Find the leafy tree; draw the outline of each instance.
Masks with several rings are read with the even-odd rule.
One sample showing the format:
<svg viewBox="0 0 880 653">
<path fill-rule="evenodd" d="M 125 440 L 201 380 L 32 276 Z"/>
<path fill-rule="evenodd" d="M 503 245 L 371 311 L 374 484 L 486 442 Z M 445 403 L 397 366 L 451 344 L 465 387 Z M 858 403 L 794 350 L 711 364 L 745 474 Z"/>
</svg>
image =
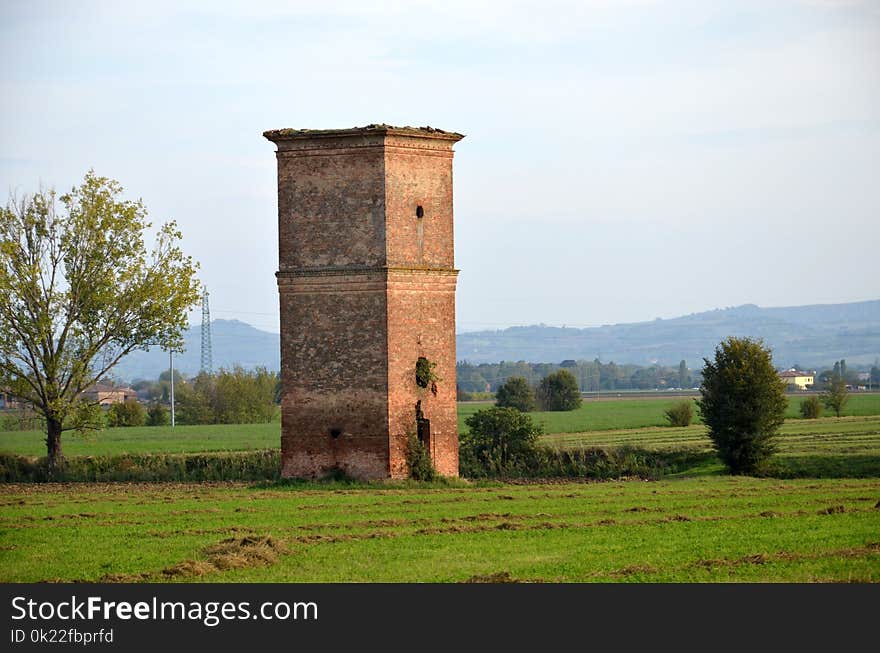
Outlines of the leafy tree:
<svg viewBox="0 0 880 653">
<path fill-rule="evenodd" d="M 188 425 L 211 424 L 216 422 L 214 410 L 212 406 L 213 384 L 213 377 L 205 373 L 201 373 L 188 382 L 179 384 L 175 383 L 175 414 L 176 422 Z"/>
<path fill-rule="evenodd" d="M 514 408 L 522 412 L 529 412 L 535 409 L 535 395 L 534 391 L 524 377 L 515 376 L 507 380 L 498 390 L 496 394 L 496 406 Z"/>
<path fill-rule="evenodd" d="M 124 402 L 114 403 L 109 407 L 107 415 L 107 424 L 111 427 L 129 427 L 142 426 L 146 423 L 147 417 L 146 411 L 142 404 L 136 400 L 129 400 Z"/>
<path fill-rule="evenodd" d="M 152 251 L 145 246 L 144 231 L 151 227 L 143 203 L 121 200 L 122 187 L 116 182 L 89 171 L 82 184 L 59 198 L 64 211 L 56 213 L 56 194 L 52 190 L 9 200 L 0 216 L 0 384 L 9 386 L 14 394 L 31 404 L 45 419 L 49 475 L 54 476 L 63 458 L 61 440 L 62 431 L 92 427 L 81 392 L 106 376 L 119 360 L 134 349 L 156 345 L 166 348 L 181 348 L 188 309 L 197 303 L 199 295 L 195 263 L 178 248 L 181 235 L 172 221 L 159 228 Z"/>
<path fill-rule="evenodd" d="M 170 420 L 170 416 L 169 411 L 159 403 L 153 403 L 147 411 L 147 418 L 146 422 L 148 426 L 164 426 L 168 424 Z"/>
<path fill-rule="evenodd" d="M 804 419 L 815 419 L 821 416 L 822 408 L 822 404 L 817 397 L 811 396 L 801 401 L 799 409 L 801 414 Z"/>
<path fill-rule="evenodd" d="M 211 400 L 215 423 L 267 423 L 273 420 L 277 412 L 275 399 L 277 380 L 277 375 L 261 366 L 250 372 L 237 364 L 231 369 L 221 369 L 214 376 L 211 388 L 213 392 Z"/>
<path fill-rule="evenodd" d="M 471 470 L 488 475 L 506 475 L 526 466 L 532 461 L 537 451 L 537 440 L 544 430 L 541 426 L 534 423 L 529 415 L 512 408 L 494 407 L 478 411 L 464 420 L 468 428 L 468 433 L 462 434 L 460 442 L 461 467 L 466 470 Z"/>
<path fill-rule="evenodd" d="M 691 401 L 684 400 L 677 403 L 668 409 L 664 411 L 665 416 L 672 427 L 685 427 L 690 425 L 693 419 L 693 409 Z"/>
<path fill-rule="evenodd" d="M 277 397 L 278 375 L 260 366 L 251 372 L 237 365 L 230 369 L 221 368 L 214 376 L 203 372 L 188 383 L 176 383 L 176 416 L 182 424 L 245 423 L 269 423 L 277 416 Z"/>
<path fill-rule="evenodd" d="M 704 367 L 702 371 L 701 400 L 697 402 L 718 454 L 733 474 L 756 472 L 776 450 L 777 429 L 783 424 L 787 405 L 784 384 L 773 366 L 770 350 L 765 348 L 760 340 L 731 337 L 716 346 L 714 360 L 704 359 Z"/>
<path fill-rule="evenodd" d="M 834 376 L 828 383 L 825 390 L 820 394 L 823 404 L 830 410 L 834 411 L 838 419 L 849 399 L 849 393 L 847 389 L 845 379 L 841 376 Z"/>
<path fill-rule="evenodd" d="M 576 379 L 569 371 L 562 369 L 543 378 L 536 391 L 536 399 L 539 406 L 545 411 L 568 411 L 578 409 L 583 401 Z"/>
</svg>

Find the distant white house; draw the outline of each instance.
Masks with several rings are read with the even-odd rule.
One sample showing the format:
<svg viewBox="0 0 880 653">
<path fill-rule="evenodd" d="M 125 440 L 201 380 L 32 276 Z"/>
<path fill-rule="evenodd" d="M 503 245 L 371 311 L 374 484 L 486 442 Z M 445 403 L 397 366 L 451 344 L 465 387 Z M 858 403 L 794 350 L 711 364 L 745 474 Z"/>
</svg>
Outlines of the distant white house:
<svg viewBox="0 0 880 653">
<path fill-rule="evenodd" d="M 788 385 L 793 385 L 802 390 L 806 390 L 814 384 L 814 373 L 796 370 L 795 368 L 792 368 L 779 373 L 780 378 Z"/>
</svg>

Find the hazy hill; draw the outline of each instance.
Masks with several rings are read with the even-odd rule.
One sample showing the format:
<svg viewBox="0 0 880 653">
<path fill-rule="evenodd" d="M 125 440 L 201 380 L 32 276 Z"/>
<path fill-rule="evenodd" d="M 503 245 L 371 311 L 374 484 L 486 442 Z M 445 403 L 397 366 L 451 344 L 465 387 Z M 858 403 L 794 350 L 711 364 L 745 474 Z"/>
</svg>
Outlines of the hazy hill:
<svg viewBox="0 0 880 653">
<path fill-rule="evenodd" d="M 566 359 L 593 359 L 647 365 L 655 363 L 673 365 L 684 359 L 691 365 L 712 354 L 717 343 L 729 335 L 760 337 L 774 350 L 774 360 L 778 366 L 798 365 L 815 368 L 831 365 L 836 359 L 845 358 L 850 364 L 871 363 L 880 355 L 880 300 L 856 303 L 769 308 L 747 305 L 698 313 L 672 319 L 580 329 L 534 326 L 457 334 L 457 359 L 476 363 L 506 360 L 523 360 L 531 362 L 556 362 Z"/>
<path fill-rule="evenodd" d="M 873 363 L 880 355 L 880 300 L 857 303 L 774 308 L 747 305 L 698 313 L 672 319 L 580 329 L 542 326 L 514 327 L 502 330 L 461 333 L 457 335 L 457 358 L 475 363 L 524 360 L 530 362 L 557 362 L 567 359 L 593 359 L 647 365 L 655 363 L 675 365 L 684 358 L 692 367 L 698 365 L 703 357 L 710 356 L 718 342 L 729 335 L 761 337 L 774 349 L 774 360 L 778 366 L 827 367 L 843 357 L 852 365 Z M 279 335 L 263 331 L 236 320 L 216 320 L 211 324 L 214 369 L 240 364 L 246 367 L 264 366 L 271 370 L 280 369 Z M 134 352 L 117 367 L 114 375 L 126 381 L 142 378 L 152 379 L 168 368 L 168 353 L 157 351 Z M 197 374 L 200 364 L 201 331 L 198 325 L 186 333 L 186 353 L 175 355 L 175 368 L 188 375 Z"/>
<path fill-rule="evenodd" d="M 239 364 L 249 368 L 260 366 L 276 371 L 280 369 L 280 343 L 278 334 L 262 331 L 238 320 L 214 320 L 212 324 L 212 357 L 214 370 Z M 157 349 L 146 351 L 135 351 L 122 361 L 114 370 L 115 377 L 128 381 L 139 379 L 155 379 L 170 366 L 168 353 Z M 201 329 L 198 325 L 189 329 L 185 335 L 185 353 L 174 353 L 174 368 L 189 377 L 198 373 L 201 360 Z"/>
</svg>

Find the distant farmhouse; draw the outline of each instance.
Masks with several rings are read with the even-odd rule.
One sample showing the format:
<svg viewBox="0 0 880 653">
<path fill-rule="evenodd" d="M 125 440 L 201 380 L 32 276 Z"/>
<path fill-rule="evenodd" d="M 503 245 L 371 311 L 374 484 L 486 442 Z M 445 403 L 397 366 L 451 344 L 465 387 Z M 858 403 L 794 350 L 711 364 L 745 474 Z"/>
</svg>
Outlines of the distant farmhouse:
<svg viewBox="0 0 880 653">
<path fill-rule="evenodd" d="M 781 379 L 789 386 L 794 386 L 800 390 L 805 390 L 812 387 L 814 383 L 814 373 L 810 372 L 800 371 L 793 368 L 788 370 L 784 371 L 779 374 Z"/>
<path fill-rule="evenodd" d="M 132 400 L 137 400 L 137 395 L 136 391 L 128 387 L 115 387 L 103 384 L 97 384 L 83 391 L 84 396 L 103 407 Z"/>
<path fill-rule="evenodd" d="M 0 388 L 0 409 L 9 409 L 18 408 L 19 405 L 17 399 L 10 393 L 8 389 Z"/>
</svg>

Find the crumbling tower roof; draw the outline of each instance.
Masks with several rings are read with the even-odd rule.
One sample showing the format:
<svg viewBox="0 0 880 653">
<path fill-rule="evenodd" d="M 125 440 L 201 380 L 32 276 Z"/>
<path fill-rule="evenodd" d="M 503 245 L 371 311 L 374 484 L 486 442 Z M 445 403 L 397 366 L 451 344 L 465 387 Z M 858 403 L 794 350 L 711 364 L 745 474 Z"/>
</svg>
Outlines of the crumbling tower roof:
<svg viewBox="0 0 880 653">
<path fill-rule="evenodd" d="M 455 142 L 462 139 L 465 135 L 455 132 L 449 132 L 428 126 L 422 127 L 401 126 L 401 127 L 384 124 L 371 124 L 361 127 L 355 127 L 344 129 L 298 129 L 288 128 L 264 131 L 263 136 L 269 140 L 274 142 L 286 140 L 298 140 L 328 137 L 387 134 L 447 140 Z"/>
</svg>

